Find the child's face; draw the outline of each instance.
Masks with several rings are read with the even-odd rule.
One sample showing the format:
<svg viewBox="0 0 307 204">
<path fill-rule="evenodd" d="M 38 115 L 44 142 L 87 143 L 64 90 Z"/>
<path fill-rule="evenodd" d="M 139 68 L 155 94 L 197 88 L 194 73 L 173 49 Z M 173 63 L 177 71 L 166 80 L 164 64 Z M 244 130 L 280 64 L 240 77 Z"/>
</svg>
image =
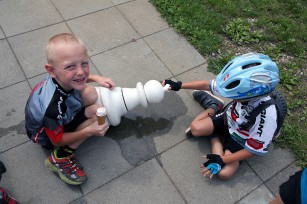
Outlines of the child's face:
<svg viewBox="0 0 307 204">
<path fill-rule="evenodd" d="M 53 60 L 51 64 L 46 64 L 46 68 L 50 75 L 67 91 L 74 89 L 78 90 L 82 90 L 86 86 L 86 82 L 88 78 L 89 74 L 89 61 L 87 53 L 85 48 L 81 45 L 77 43 L 68 43 L 64 44 L 60 44 L 55 46 L 53 53 Z"/>
</svg>

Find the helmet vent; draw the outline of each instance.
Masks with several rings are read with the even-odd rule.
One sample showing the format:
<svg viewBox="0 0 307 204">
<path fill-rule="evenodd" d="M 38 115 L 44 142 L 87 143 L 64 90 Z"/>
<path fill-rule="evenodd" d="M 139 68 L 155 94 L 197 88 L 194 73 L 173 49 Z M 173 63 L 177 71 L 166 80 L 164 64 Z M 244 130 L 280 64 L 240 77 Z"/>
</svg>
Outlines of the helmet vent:
<svg viewBox="0 0 307 204">
<path fill-rule="evenodd" d="M 241 81 L 238 80 L 234 81 L 229 84 L 224 88 L 228 89 L 232 89 L 236 87 L 241 83 L 239 82 Z"/>
<path fill-rule="evenodd" d="M 231 63 L 224 69 L 223 73 L 233 64 Z"/>
<path fill-rule="evenodd" d="M 243 70 L 246 69 L 257 66 L 261 65 L 261 63 L 253 63 L 245 65 L 242 67 Z"/>
</svg>

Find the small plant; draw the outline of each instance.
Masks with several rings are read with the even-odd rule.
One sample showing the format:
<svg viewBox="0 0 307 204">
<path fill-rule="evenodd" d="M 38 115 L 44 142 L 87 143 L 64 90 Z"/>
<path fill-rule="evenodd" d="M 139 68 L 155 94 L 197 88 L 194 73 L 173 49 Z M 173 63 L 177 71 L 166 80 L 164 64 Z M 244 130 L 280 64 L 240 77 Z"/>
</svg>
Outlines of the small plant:
<svg viewBox="0 0 307 204">
<path fill-rule="evenodd" d="M 287 64 L 281 64 L 280 69 L 280 78 L 281 82 L 280 83 L 284 86 L 290 91 L 292 91 L 293 87 L 297 85 L 299 80 L 299 77 L 295 76 L 295 72 L 297 69 L 295 63 L 289 63 Z"/>
<path fill-rule="evenodd" d="M 244 21 L 240 18 L 237 18 L 230 22 L 226 25 L 225 31 L 230 37 L 233 41 L 240 45 L 244 44 L 242 43 L 248 43 L 246 44 L 253 43 L 259 43 L 261 36 L 261 34 L 260 33 L 256 31 L 252 32 L 252 28 L 251 30 L 252 25 L 246 21 Z"/>
<path fill-rule="evenodd" d="M 222 69 L 234 56 L 234 54 L 230 52 L 231 53 L 227 53 L 223 54 L 216 58 L 210 58 L 208 63 L 208 67 L 209 71 L 210 71 L 215 74 L 218 74 Z"/>
</svg>

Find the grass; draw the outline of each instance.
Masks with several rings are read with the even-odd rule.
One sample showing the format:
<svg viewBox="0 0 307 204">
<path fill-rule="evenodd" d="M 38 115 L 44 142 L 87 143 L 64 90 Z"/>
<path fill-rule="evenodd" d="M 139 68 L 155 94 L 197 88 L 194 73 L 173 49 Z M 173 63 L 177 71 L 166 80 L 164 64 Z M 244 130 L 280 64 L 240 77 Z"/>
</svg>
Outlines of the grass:
<svg viewBox="0 0 307 204">
<path fill-rule="evenodd" d="M 282 133 L 274 143 L 280 147 L 286 147 L 292 150 L 296 157 L 297 165 L 303 167 L 307 167 L 307 106 L 306 102 L 307 90 L 304 86 L 307 82 L 306 75 L 307 53 L 306 55 L 307 45 L 307 5 L 305 0 L 240 0 L 236 1 L 226 0 L 151 0 L 161 14 L 167 21 L 174 28 L 182 35 L 209 61 L 208 66 L 210 71 L 217 74 L 230 59 L 237 55 L 252 51 L 267 54 L 278 64 L 280 71 L 280 84 L 277 88 L 285 95 L 288 105 L 288 113 L 282 129 Z"/>
</svg>

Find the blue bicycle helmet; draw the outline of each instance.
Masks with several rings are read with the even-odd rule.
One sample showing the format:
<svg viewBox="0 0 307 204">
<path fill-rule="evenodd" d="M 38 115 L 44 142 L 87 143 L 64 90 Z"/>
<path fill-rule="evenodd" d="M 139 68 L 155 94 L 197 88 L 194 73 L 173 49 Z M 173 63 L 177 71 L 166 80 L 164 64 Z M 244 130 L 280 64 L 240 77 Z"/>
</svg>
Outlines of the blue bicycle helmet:
<svg viewBox="0 0 307 204">
<path fill-rule="evenodd" d="M 271 60 L 268 56 L 258 53 L 247 53 L 239 56 L 230 61 L 221 71 L 216 78 L 214 84 L 211 84 L 211 90 L 216 93 L 222 96 L 222 97 L 240 100 L 241 99 L 249 99 L 267 95 L 275 89 L 279 82 L 279 71 L 276 63 Z"/>
</svg>

